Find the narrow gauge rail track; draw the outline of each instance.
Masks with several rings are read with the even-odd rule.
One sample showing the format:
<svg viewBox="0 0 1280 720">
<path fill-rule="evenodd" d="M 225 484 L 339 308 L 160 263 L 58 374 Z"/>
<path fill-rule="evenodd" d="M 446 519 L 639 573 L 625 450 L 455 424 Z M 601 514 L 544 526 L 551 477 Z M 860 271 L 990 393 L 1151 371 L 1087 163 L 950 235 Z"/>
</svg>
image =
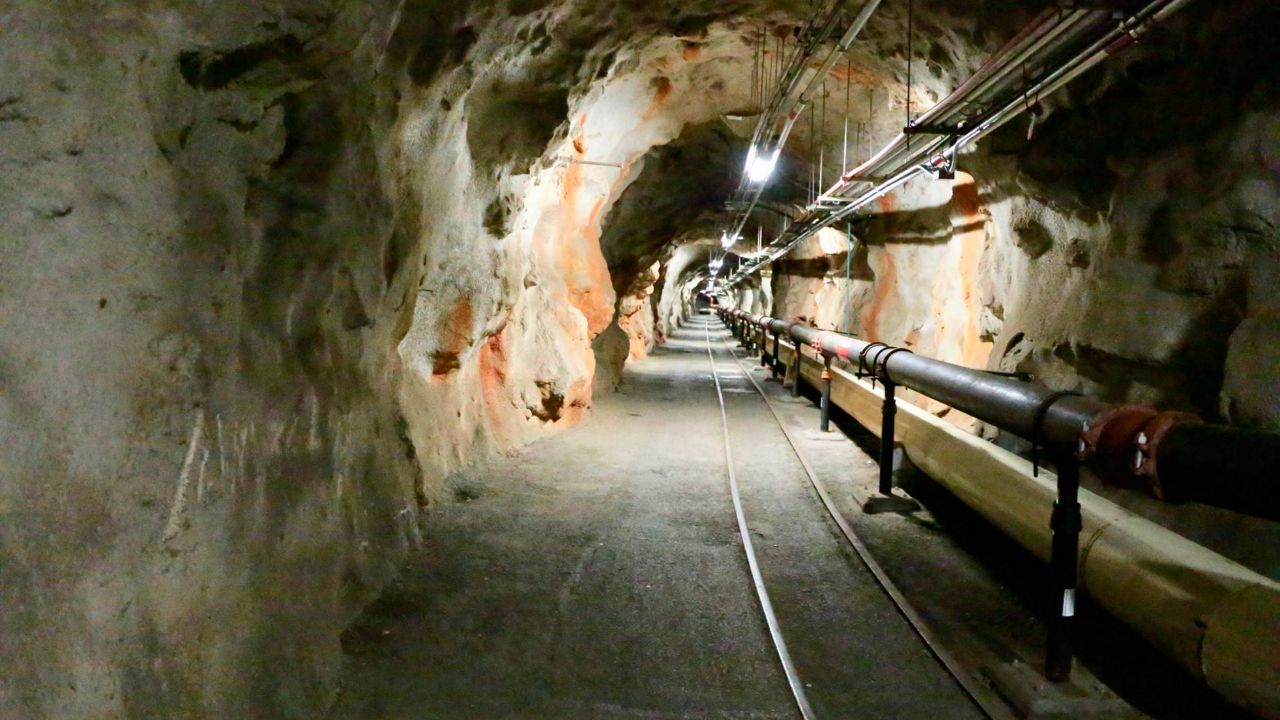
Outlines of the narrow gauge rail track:
<svg viewBox="0 0 1280 720">
<path fill-rule="evenodd" d="M 1014 715 L 992 690 L 975 679 L 941 643 L 916 610 L 889 577 L 837 508 L 825 485 L 782 421 L 772 401 L 732 349 L 719 342 L 720 347 L 728 354 L 759 395 L 803 470 L 815 495 L 836 527 L 899 613 L 907 622 L 928 651 L 982 714 L 991 720 L 1013 720 Z M 769 595 L 751 537 L 736 475 L 724 395 L 712 341 L 711 328 L 714 322 L 705 324 L 706 347 L 720 410 L 727 476 L 742 544 L 758 598 L 775 650 L 787 679 L 800 716 L 808 720 L 816 717 L 805 691 L 805 685 L 796 668 L 786 644 L 782 628 Z"/>
</svg>

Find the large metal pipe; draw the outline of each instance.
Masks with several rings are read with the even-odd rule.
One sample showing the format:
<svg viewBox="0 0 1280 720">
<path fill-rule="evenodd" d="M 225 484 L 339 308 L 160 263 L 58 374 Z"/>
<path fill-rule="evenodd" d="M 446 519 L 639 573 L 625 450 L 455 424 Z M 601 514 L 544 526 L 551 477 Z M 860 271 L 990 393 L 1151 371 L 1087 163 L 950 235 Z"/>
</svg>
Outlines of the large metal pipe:
<svg viewBox="0 0 1280 720">
<path fill-rule="evenodd" d="M 1094 493 L 1080 491 L 1083 543 L 1078 556 L 1079 586 L 1101 606 L 1230 701 L 1268 717 L 1280 717 L 1280 648 L 1273 629 L 1280 626 L 1280 585 L 1180 535 L 1133 514 Z M 1042 560 L 1049 562 L 1052 554 L 1052 508 L 1058 497 L 1057 478 L 1044 470 L 1035 478 L 1026 461 L 906 402 L 898 406 L 897 438 L 913 463 Z M 880 418 L 881 395 L 837 369 L 832 400 L 874 433 Z M 816 378 L 822 365 L 809 359 L 802 366 L 807 377 Z"/>
<path fill-rule="evenodd" d="M 1107 610 L 1224 697 L 1265 717 L 1280 717 L 1280 645 L 1274 629 L 1280 626 L 1280 585 L 1176 533 L 1137 516 L 1092 492 L 1080 491 L 1084 543 L 1077 562 L 1083 589 Z M 1028 462 L 907 403 L 899 406 L 897 437 L 915 464 L 1040 559 L 1049 561 L 1051 544 L 1050 515 L 1057 492 L 1052 474 L 1045 472 L 1034 478 Z M 1261 447 L 1255 434 L 1203 424 L 1183 423 L 1168 432 L 1169 438 L 1184 432 L 1191 438 L 1168 446 L 1188 450 L 1192 443 L 1210 440 L 1224 444 L 1223 453 L 1243 464 L 1277 451 L 1273 438 Z M 818 381 L 824 363 L 800 351 L 817 340 L 820 348 L 837 347 L 838 334 L 828 333 L 767 317 L 757 321 L 775 333 L 785 333 L 796 345 L 783 345 L 778 354 L 811 382 Z M 873 432 L 879 432 L 883 396 L 845 371 L 833 368 L 832 401 Z M 1180 479 L 1189 480 L 1194 472 L 1212 480 L 1237 466 L 1216 466 L 1200 454 L 1180 469 Z M 722 316 L 742 317 L 741 311 L 721 309 Z M 1161 461 L 1177 461 L 1179 456 L 1160 454 Z M 897 365 L 898 351 L 884 365 Z"/>
<path fill-rule="evenodd" d="M 769 317 L 741 314 L 741 320 L 881 373 L 896 383 L 1053 451 L 1074 453 L 1091 462 L 1107 479 L 1125 482 L 1139 478 L 1156 497 L 1171 501 L 1197 501 L 1280 522 L 1280 493 L 1275 479 L 1280 452 L 1280 435 L 1209 424 L 1184 413 L 1160 413 L 1153 409 L 1107 403 L 1079 395 L 1065 395 L 1048 388 L 982 370 L 972 369 L 906 352 L 869 354 L 870 344 L 851 336 Z M 1231 473 L 1203 474 L 1205 469 L 1231 467 Z"/>
</svg>

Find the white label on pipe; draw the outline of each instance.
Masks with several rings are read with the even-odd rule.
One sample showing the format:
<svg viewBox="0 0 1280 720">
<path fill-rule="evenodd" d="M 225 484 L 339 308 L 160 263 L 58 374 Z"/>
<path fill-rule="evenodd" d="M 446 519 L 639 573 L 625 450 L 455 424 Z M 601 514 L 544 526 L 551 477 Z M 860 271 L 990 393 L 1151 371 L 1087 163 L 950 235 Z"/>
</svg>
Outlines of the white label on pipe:
<svg viewBox="0 0 1280 720">
<path fill-rule="evenodd" d="M 1075 589 L 1066 589 L 1063 594 L 1062 613 L 1062 617 L 1073 617 L 1075 612 Z"/>
</svg>

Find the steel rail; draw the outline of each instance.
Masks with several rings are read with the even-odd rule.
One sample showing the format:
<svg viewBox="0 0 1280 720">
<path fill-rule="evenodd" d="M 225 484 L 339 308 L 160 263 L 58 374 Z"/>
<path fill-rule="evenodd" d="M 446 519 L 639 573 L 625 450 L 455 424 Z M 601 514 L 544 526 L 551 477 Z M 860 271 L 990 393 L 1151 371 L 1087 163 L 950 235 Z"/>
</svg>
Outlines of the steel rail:
<svg viewBox="0 0 1280 720">
<path fill-rule="evenodd" d="M 823 482 L 781 419 L 773 403 L 749 370 L 744 367 L 736 352 L 729 348 L 729 352 L 760 396 L 804 471 L 819 500 L 846 541 L 929 651 L 980 711 L 991 720 L 1013 720 L 1013 713 L 994 696 L 993 692 L 972 677 L 936 636 L 923 618 L 888 575 L 839 510 Z"/>
<path fill-rule="evenodd" d="M 721 416 L 727 476 L 740 537 L 759 602 L 777 655 L 782 666 L 798 710 L 804 720 L 814 720 L 815 714 L 808 699 L 782 634 L 780 625 L 767 590 L 749 531 L 737 482 L 724 397 L 711 344 L 710 323 L 705 326 L 707 351 Z"/>
</svg>

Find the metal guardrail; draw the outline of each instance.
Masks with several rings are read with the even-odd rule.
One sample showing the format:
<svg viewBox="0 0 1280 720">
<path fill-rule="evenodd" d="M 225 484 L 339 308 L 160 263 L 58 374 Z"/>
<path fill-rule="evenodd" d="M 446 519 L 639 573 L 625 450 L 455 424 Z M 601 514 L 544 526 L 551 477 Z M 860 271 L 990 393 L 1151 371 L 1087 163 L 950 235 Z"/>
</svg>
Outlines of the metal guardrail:
<svg viewBox="0 0 1280 720">
<path fill-rule="evenodd" d="M 965 367 L 925 357 L 883 343 L 865 342 L 852 336 L 733 309 L 719 308 L 718 312 L 741 332 L 747 327 L 812 346 L 828 356 L 857 364 L 859 373 L 885 383 L 904 386 L 1031 442 L 1057 459 L 1068 455 L 1095 468 L 1103 478 L 1120 485 L 1142 484 L 1156 498 L 1170 502 L 1198 502 L 1280 522 L 1280 484 L 1275 480 L 1280 461 L 1280 435 L 1206 422 L 1191 414 L 1128 404 L 1108 403 L 1076 393 L 1056 391 L 1015 377 Z"/>
</svg>

